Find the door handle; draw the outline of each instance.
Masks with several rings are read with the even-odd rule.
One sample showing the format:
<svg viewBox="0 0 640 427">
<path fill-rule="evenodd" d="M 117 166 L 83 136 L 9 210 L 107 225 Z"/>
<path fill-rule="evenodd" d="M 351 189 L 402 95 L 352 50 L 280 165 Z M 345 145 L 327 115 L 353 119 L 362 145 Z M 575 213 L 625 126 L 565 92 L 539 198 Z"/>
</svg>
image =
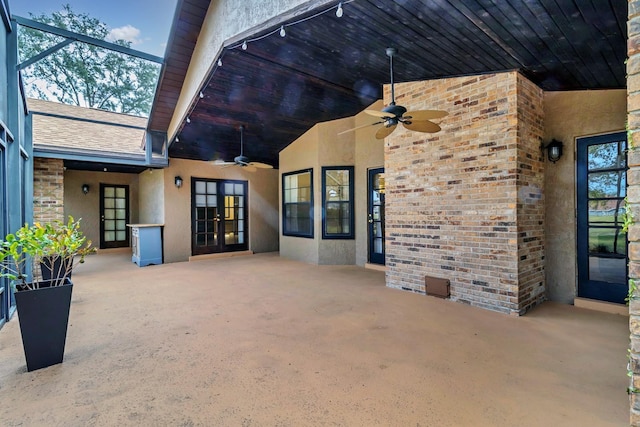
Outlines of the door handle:
<svg viewBox="0 0 640 427">
<path fill-rule="evenodd" d="M 368 221 L 369 223 L 373 223 L 374 222 L 371 214 L 368 214 Z"/>
</svg>

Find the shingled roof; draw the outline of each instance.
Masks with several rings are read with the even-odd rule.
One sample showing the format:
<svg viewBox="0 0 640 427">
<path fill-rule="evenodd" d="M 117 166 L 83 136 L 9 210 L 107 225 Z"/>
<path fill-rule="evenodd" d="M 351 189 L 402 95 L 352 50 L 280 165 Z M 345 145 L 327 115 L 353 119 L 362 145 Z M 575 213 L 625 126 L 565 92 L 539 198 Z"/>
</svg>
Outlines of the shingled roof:
<svg viewBox="0 0 640 427">
<path fill-rule="evenodd" d="M 33 116 L 33 139 L 34 149 L 59 152 L 63 154 L 95 153 L 110 154 L 115 157 L 126 156 L 144 156 L 144 140 L 147 118 L 89 108 L 68 105 L 35 99 L 28 99 L 28 107 Z"/>
</svg>

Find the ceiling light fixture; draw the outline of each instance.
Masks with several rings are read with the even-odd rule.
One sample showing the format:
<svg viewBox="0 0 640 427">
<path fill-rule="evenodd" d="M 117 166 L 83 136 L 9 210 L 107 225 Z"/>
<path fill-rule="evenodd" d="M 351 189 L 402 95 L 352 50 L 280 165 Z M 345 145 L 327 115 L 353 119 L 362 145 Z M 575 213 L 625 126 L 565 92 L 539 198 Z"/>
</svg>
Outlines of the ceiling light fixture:
<svg viewBox="0 0 640 427">
<path fill-rule="evenodd" d="M 223 63 L 221 58 L 219 58 L 217 63 L 219 67 L 222 67 Z"/>
<path fill-rule="evenodd" d="M 204 98 L 204 96 L 202 92 L 199 93 L 199 98 L 202 99 Z"/>
<path fill-rule="evenodd" d="M 186 118 L 186 123 L 189 123 L 187 124 L 191 123 L 191 121 L 189 117 Z"/>
<path fill-rule="evenodd" d="M 285 25 L 281 26 L 280 32 L 279 33 L 281 37 L 285 37 L 286 36 L 286 32 L 284 26 Z"/>
<path fill-rule="evenodd" d="M 247 50 L 247 46 L 248 48 L 247 44 L 246 40 L 245 40 L 242 45 L 241 48 L 242 46 L 242 50 Z"/>
<path fill-rule="evenodd" d="M 339 18 L 341 18 L 343 16 L 343 12 L 342 3 L 341 1 L 338 5 L 336 12 L 336 16 Z"/>
</svg>

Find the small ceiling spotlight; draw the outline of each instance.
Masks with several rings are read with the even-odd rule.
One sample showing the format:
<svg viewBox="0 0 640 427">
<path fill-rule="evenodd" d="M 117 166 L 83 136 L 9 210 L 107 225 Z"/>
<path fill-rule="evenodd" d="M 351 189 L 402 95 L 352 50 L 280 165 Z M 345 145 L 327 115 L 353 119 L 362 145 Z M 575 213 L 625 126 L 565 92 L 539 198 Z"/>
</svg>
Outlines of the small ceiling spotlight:
<svg viewBox="0 0 640 427">
<path fill-rule="evenodd" d="M 199 94 L 199 98 L 202 99 L 204 98 L 204 95 L 201 91 Z"/>
<path fill-rule="evenodd" d="M 189 117 L 186 118 L 186 122 L 187 124 L 191 123 L 191 121 Z"/>
<path fill-rule="evenodd" d="M 82 190 L 83 194 L 87 195 L 90 189 L 90 185 L 88 184 L 82 184 Z"/>
</svg>

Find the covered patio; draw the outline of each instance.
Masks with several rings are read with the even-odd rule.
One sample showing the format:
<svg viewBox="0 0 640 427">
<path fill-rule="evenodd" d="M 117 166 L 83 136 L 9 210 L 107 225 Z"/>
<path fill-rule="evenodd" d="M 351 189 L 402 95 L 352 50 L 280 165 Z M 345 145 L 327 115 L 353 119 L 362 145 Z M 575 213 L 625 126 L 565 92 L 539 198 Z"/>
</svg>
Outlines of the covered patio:
<svg viewBox="0 0 640 427">
<path fill-rule="evenodd" d="M 546 301 L 522 317 L 514 317 L 435 298 L 415 295 L 385 287 L 384 273 L 355 266 L 318 266 L 285 259 L 274 253 L 140 267 L 130 262 L 130 251 L 102 252 L 74 271 L 74 289 L 65 361 L 60 365 L 27 374 L 17 320 L 6 324 L 0 337 L 0 398 L 3 402 L 2 425 L 9 426 L 63 425 L 280 426 L 326 425 L 365 426 L 618 426 L 628 424 L 626 360 L 629 337 L 628 318 Z"/>
</svg>

